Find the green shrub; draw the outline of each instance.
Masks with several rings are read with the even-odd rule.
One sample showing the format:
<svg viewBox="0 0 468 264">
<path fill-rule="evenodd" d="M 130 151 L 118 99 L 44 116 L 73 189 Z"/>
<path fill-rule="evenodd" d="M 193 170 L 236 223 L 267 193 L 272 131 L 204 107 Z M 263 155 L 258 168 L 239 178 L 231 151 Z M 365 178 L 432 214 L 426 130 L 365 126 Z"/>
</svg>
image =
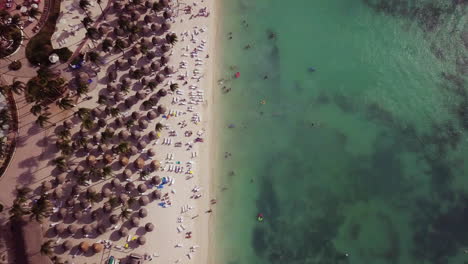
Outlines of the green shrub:
<svg viewBox="0 0 468 264">
<path fill-rule="evenodd" d="M 63 63 L 69 60 L 70 58 L 73 54 L 73 52 L 66 47 L 63 48 L 54 50 L 54 51 L 59 57 L 61 62 Z"/>
</svg>

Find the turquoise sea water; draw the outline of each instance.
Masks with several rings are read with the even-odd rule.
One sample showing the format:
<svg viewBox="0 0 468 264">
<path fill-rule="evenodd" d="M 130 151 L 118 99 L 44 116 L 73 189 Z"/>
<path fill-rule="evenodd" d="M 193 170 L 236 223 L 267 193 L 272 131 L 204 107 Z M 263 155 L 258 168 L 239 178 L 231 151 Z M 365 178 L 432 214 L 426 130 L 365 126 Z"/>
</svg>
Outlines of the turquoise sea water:
<svg viewBox="0 0 468 264">
<path fill-rule="evenodd" d="M 217 90 L 231 89 L 220 95 L 222 121 L 219 125 L 221 159 L 217 177 L 221 183 L 218 187 L 218 215 L 216 249 L 221 253 L 217 263 L 242 264 L 280 263 L 420 264 L 468 263 L 468 168 L 468 19 L 466 1 L 398 0 L 223 0 L 222 5 L 222 25 L 218 35 L 223 48 L 217 79 L 224 80 Z M 265 221 L 260 223 L 255 220 L 258 213 L 264 213 Z M 239 70 L 240 79 L 231 78 Z M 315 72 L 307 71 L 314 66 Z"/>
</svg>

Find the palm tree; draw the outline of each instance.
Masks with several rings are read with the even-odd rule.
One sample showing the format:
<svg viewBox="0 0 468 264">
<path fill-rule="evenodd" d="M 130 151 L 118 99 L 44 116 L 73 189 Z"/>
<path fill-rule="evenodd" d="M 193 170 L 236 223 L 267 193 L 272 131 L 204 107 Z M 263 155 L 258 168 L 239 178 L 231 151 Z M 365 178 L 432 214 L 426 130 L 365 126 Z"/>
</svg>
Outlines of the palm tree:
<svg viewBox="0 0 468 264">
<path fill-rule="evenodd" d="M 90 24 L 91 25 L 94 21 L 89 17 L 87 16 L 81 21 L 85 28 L 88 28 Z"/>
<path fill-rule="evenodd" d="M 24 186 L 22 187 L 16 187 L 16 201 L 20 203 L 24 203 L 26 200 L 26 196 L 33 191 L 28 187 Z"/>
<path fill-rule="evenodd" d="M 100 198 L 100 197 L 99 193 L 95 192 L 88 192 L 86 198 L 86 200 L 90 202 L 92 204 L 99 202 Z"/>
<path fill-rule="evenodd" d="M 119 50 L 123 52 L 126 47 L 126 43 L 121 39 L 118 39 L 115 41 L 114 48 Z"/>
<path fill-rule="evenodd" d="M 62 156 L 61 156 L 52 160 L 52 164 L 56 166 L 59 169 L 63 171 L 65 171 L 68 167 L 68 163 L 66 157 Z"/>
<path fill-rule="evenodd" d="M 52 246 L 53 240 L 49 240 L 47 241 L 41 245 L 40 251 L 41 255 L 51 256 L 53 253 L 53 244 Z"/>
<path fill-rule="evenodd" d="M 157 1 L 153 3 L 152 9 L 154 12 L 158 12 L 163 10 L 163 6 L 158 2 L 160 1 Z"/>
<path fill-rule="evenodd" d="M 114 136 L 114 132 L 113 132 L 108 129 L 107 129 L 101 133 L 101 141 L 103 142 L 107 142 L 107 141 L 112 139 Z"/>
<path fill-rule="evenodd" d="M 65 140 L 58 144 L 57 146 L 60 151 L 61 151 L 62 155 L 67 156 L 68 156 L 73 153 L 73 147 L 71 145 L 71 141 L 69 140 Z M 64 170 L 64 168 L 62 168 L 60 169 Z"/>
<path fill-rule="evenodd" d="M 87 53 L 87 60 L 88 60 L 95 64 L 96 65 L 98 65 L 99 62 L 100 64 L 101 56 L 95 51 L 91 51 Z"/>
<path fill-rule="evenodd" d="M 101 173 L 102 177 L 107 178 L 111 177 L 113 175 L 112 168 L 109 166 L 104 166 L 102 169 Z"/>
<path fill-rule="evenodd" d="M 36 104 L 32 106 L 30 110 L 30 111 L 34 116 L 38 116 L 37 115 L 41 114 L 42 110 L 43 110 L 43 106 L 40 104 Z"/>
<path fill-rule="evenodd" d="M 50 215 L 52 211 L 52 206 L 50 201 L 48 200 L 47 195 L 42 195 L 33 205 L 30 212 L 31 216 L 31 219 L 35 218 L 34 219 L 39 222 L 42 222 L 42 220 Z"/>
<path fill-rule="evenodd" d="M 127 83 L 123 84 L 122 84 L 120 88 L 121 91 L 126 94 L 130 91 L 130 85 Z"/>
<path fill-rule="evenodd" d="M 178 40 L 178 38 L 176 34 L 174 33 L 169 33 L 166 35 L 166 39 L 167 43 L 172 44 L 170 45 L 174 45 Z"/>
<path fill-rule="evenodd" d="M 85 185 L 89 179 L 89 174 L 85 173 L 81 173 L 83 174 L 78 175 L 77 179 L 77 183 L 80 185 Z"/>
<path fill-rule="evenodd" d="M 115 107 L 111 107 L 109 111 L 110 111 L 110 115 L 113 117 L 117 117 L 120 113 L 120 112 L 119 108 Z"/>
<path fill-rule="evenodd" d="M 161 131 L 163 129 L 163 125 L 162 124 L 158 122 L 155 127 L 155 128 L 157 131 Z"/>
<path fill-rule="evenodd" d="M 10 86 L 10 90 L 15 93 L 19 95 L 26 87 L 24 83 L 21 81 L 17 81 L 19 80 L 14 79 L 13 83 Z"/>
<path fill-rule="evenodd" d="M 91 4 L 89 0 L 80 0 L 79 3 L 80 8 L 84 10 L 86 12 L 89 7 L 90 5 L 91 7 Z"/>
<path fill-rule="evenodd" d="M 174 92 L 179 88 L 179 85 L 176 83 L 172 83 L 170 86 L 170 90 Z"/>
<path fill-rule="evenodd" d="M 27 214 L 29 214 L 29 210 L 24 207 L 23 204 L 23 203 L 18 202 L 14 202 L 12 206 L 9 211 L 10 216 L 10 220 L 15 220 L 19 219 L 23 216 Z"/>
<path fill-rule="evenodd" d="M 87 95 L 89 91 L 89 87 L 88 84 L 81 82 L 79 82 L 76 92 L 77 92 L 77 96 L 80 97 L 83 95 Z"/>
<path fill-rule="evenodd" d="M 121 212 L 119 216 L 123 221 L 129 219 L 131 214 L 131 211 L 127 208 L 129 207 L 124 206 L 121 208 Z"/>
<path fill-rule="evenodd" d="M 106 52 L 110 51 L 110 49 L 111 49 L 113 45 L 113 41 L 111 39 L 107 38 L 103 40 L 102 45 L 102 50 Z"/>
<path fill-rule="evenodd" d="M 91 109 L 82 107 L 83 108 L 79 108 L 77 112 L 75 112 L 75 116 L 76 114 L 80 120 L 83 120 L 90 117 Z"/>
<path fill-rule="evenodd" d="M 130 146 L 128 142 L 123 142 L 116 146 L 118 147 L 116 148 L 119 153 L 128 153 L 130 150 Z"/>
<path fill-rule="evenodd" d="M 86 119 L 82 120 L 82 128 L 84 128 L 88 130 L 90 130 L 94 128 L 95 123 L 89 118 L 84 118 Z"/>
<path fill-rule="evenodd" d="M 72 108 L 76 105 L 73 104 L 73 100 L 68 97 L 64 97 L 56 102 L 56 104 L 59 108 L 63 110 L 67 110 Z"/>
<path fill-rule="evenodd" d="M 31 8 L 27 13 L 29 17 L 33 17 L 31 18 L 37 19 L 37 16 L 42 13 L 36 8 Z"/>
<path fill-rule="evenodd" d="M 130 130 L 135 124 L 135 120 L 133 119 L 128 119 L 130 120 L 126 121 L 125 125 L 128 130 Z"/>
<path fill-rule="evenodd" d="M 45 113 L 41 113 L 37 118 L 35 122 L 42 128 L 44 128 L 45 127 L 47 123 L 52 123 L 48 120 L 50 119 L 49 117 L 50 113 L 46 112 Z"/>
<path fill-rule="evenodd" d="M 108 96 L 102 94 L 100 95 L 99 95 L 98 99 L 97 103 L 98 101 L 98 104 L 103 105 L 107 104 L 108 100 Z"/>
<path fill-rule="evenodd" d="M 108 201 L 108 202 L 113 208 L 119 205 L 120 202 L 119 201 L 118 197 L 114 196 L 111 196 Z"/>
<path fill-rule="evenodd" d="M 155 87 L 156 89 L 157 83 L 154 81 L 150 81 L 147 86 L 152 90 L 150 91 L 154 91 Z"/>
<path fill-rule="evenodd" d="M 57 134 L 58 138 L 63 139 L 61 140 L 69 139 L 71 138 L 71 134 L 70 129 L 64 129 L 60 131 Z"/>
</svg>

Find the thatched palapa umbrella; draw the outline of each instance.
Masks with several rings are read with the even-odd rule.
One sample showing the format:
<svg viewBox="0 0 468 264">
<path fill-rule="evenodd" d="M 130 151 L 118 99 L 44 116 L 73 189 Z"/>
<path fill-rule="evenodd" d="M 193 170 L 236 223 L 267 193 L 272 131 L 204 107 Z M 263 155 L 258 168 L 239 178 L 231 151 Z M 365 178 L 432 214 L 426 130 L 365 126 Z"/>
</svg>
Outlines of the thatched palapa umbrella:
<svg viewBox="0 0 468 264">
<path fill-rule="evenodd" d="M 164 44 L 161 46 L 161 50 L 164 52 L 169 52 L 171 50 L 171 46 L 168 44 Z"/>
<path fill-rule="evenodd" d="M 73 126 L 74 125 L 72 121 L 67 119 L 67 121 L 66 119 L 63 123 L 63 126 L 68 129 L 71 129 Z"/>
<path fill-rule="evenodd" d="M 129 161 L 129 159 L 127 157 L 123 156 L 121 156 L 119 160 L 120 164 L 123 166 L 124 166 L 128 165 Z"/>
<path fill-rule="evenodd" d="M 100 234 L 104 234 L 107 230 L 107 226 L 103 224 L 100 224 L 97 228 L 98 233 Z"/>
<path fill-rule="evenodd" d="M 138 152 L 138 148 L 136 146 L 132 145 L 130 148 L 130 154 L 132 155 L 136 155 Z"/>
<path fill-rule="evenodd" d="M 91 225 L 84 225 L 82 228 L 82 233 L 86 235 L 88 235 L 92 233 L 92 229 Z"/>
<path fill-rule="evenodd" d="M 104 157 L 104 161 L 107 165 L 108 164 L 112 163 L 114 159 L 112 155 L 110 154 L 105 154 Z"/>
<path fill-rule="evenodd" d="M 131 133 L 131 135 L 133 139 L 138 140 L 141 136 L 141 132 L 137 130 L 133 130 Z"/>
<path fill-rule="evenodd" d="M 96 144 L 100 142 L 102 138 L 101 134 L 96 134 L 93 136 L 93 140 L 94 144 Z M 101 119 L 100 120 L 104 121 L 104 126 L 106 125 L 105 122 L 105 120 Z"/>
<path fill-rule="evenodd" d="M 143 158 L 139 157 L 139 158 L 135 160 L 134 165 L 137 169 L 141 169 L 145 166 L 145 162 L 144 162 Z"/>
<path fill-rule="evenodd" d="M 150 68 L 154 71 L 159 71 L 161 67 L 160 63 L 156 62 L 152 62 L 150 66 Z"/>
<path fill-rule="evenodd" d="M 133 57 L 129 57 L 127 61 L 129 65 L 135 65 L 137 63 L 137 59 L 136 58 L 132 56 Z"/>
<path fill-rule="evenodd" d="M 139 218 L 135 216 L 133 216 L 130 221 L 132 225 L 132 226 L 137 227 L 138 227 L 138 226 L 140 222 Z"/>
<path fill-rule="evenodd" d="M 72 190 L 72 195 L 78 195 L 81 191 L 81 186 L 77 185 L 73 185 Z"/>
<path fill-rule="evenodd" d="M 123 175 L 125 179 L 129 179 L 132 175 L 133 174 L 131 170 L 130 169 L 126 169 L 123 171 Z"/>
<path fill-rule="evenodd" d="M 128 202 L 129 198 L 129 196 L 127 194 L 123 193 L 119 195 L 119 198 L 120 202 L 124 204 Z"/>
<path fill-rule="evenodd" d="M 147 145 L 148 144 L 144 141 L 139 141 L 137 145 L 140 150 L 141 148 L 141 150 L 145 148 Z"/>
<path fill-rule="evenodd" d="M 143 245 L 146 243 L 146 238 L 143 236 L 139 236 L 137 240 L 138 244 Z"/>
<path fill-rule="evenodd" d="M 75 220 L 77 220 L 81 219 L 81 218 L 83 214 L 84 213 L 80 210 L 77 210 L 73 212 L 73 216 Z"/>
<path fill-rule="evenodd" d="M 131 108 L 131 107 L 134 103 L 132 99 L 130 98 L 126 98 L 124 101 L 124 103 L 127 108 Z"/>
<path fill-rule="evenodd" d="M 119 233 L 121 237 L 123 237 L 127 236 L 129 231 L 128 228 L 124 227 L 122 227 L 119 229 Z"/>
<path fill-rule="evenodd" d="M 150 133 L 148 135 L 151 140 L 157 139 L 158 137 L 158 135 L 156 131 L 150 131 Z"/>
<path fill-rule="evenodd" d="M 150 150 L 149 148 L 147 152 L 148 156 L 153 157 L 151 156 L 155 156 L 156 152 L 155 153 L 154 149 L 150 148 Z"/>
<path fill-rule="evenodd" d="M 169 61 L 169 57 L 165 56 L 161 56 L 161 57 L 160 61 L 161 65 L 164 65 L 168 63 Z"/>
<path fill-rule="evenodd" d="M 145 230 L 148 232 L 150 232 L 154 230 L 154 225 L 151 223 L 147 223 L 145 226 Z"/>
<path fill-rule="evenodd" d="M 116 117 L 114 121 L 114 124 L 118 127 L 122 127 L 124 124 L 124 120 L 123 118 L 119 116 L 120 117 Z"/>
<path fill-rule="evenodd" d="M 158 2 L 162 5 L 161 6 L 165 7 L 169 7 L 169 0 L 161 0 Z"/>
<path fill-rule="evenodd" d="M 168 111 L 167 110 L 165 106 L 159 105 L 157 108 L 157 112 L 160 114 L 164 114 Z M 163 94 L 165 93 L 161 92 L 163 89 L 160 90 L 160 91 L 162 95 Z"/>
<path fill-rule="evenodd" d="M 50 181 L 46 181 L 42 183 L 42 190 L 43 192 L 47 192 L 47 191 L 51 190 L 52 186 L 52 183 Z"/>
<path fill-rule="evenodd" d="M 82 209 L 86 209 L 86 208 L 90 207 L 90 202 L 86 200 L 82 200 L 81 202 L 80 200 L 80 206 Z"/>
<path fill-rule="evenodd" d="M 142 183 L 140 184 L 139 184 L 137 188 L 140 193 L 143 193 L 147 191 L 147 187 L 146 184 Z"/>
<path fill-rule="evenodd" d="M 149 123 L 147 123 L 149 122 L 143 119 L 140 119 L 138 122 L 138 124 L 141 129 L 145 129 L 147 128 Z"/>
<path fill-rule="evenodd" d="M 64 219 L 67 215 L 67 209 L 65 208 L 60 208 L 57 214 L 59 218 L 60 219 Z"/>
<path fill-rule="evenodd" d="M 144 18 L 144 22 L 148 24 L 153 22 L 153 16 L 151 15 L 145 15 Z"/>
<path fill-rule="evenodd" d="M 163 17 L 166 19 L 168 19 L 172 17 L 173 15 L 173 14 L 171 10 L 167 10 L 163 12 Z"/>
<path fill-rule="evenodd" d="M 84 148 L 89 152 L 93 150 L 94 144 L 90 143 L 87 143 Z M 89 156 L 88 157 L 89 159 Z"/>
<path fill-rule="evenodd" d="M 150 110 L 149 112 L 148 110 L 147 117 L 148 119 L 152 120 L 156 118 L 157 116 L 157 115 L 154 111 Z"/>
<path fill-rule="evenodd" d="M 160 74 L 157 74 L 155 78 L 155 81 L 158 83 L 162 83 L 165 79 L 164 75 Z"/>
<path fill-rule="evenodd" d="M 106 88 L 109 93 L 116 91 L 117 89 L 116 85 L 111 83 L 108 83 Z"/>
<path fill-rule="evenodd" d="M 103 245 L 99 243 L 94 243 L 92 246 L 94 252 L 97 253 L 101 252 L 103 249 Z"/>
<path fill-rule="evenodd" d="M 67 227 L 67 231 L 72 235 L 76 233 L 78 229 L 78 227 L 76 225 L 72 224 Z"/>
<path fill-rule="evenodd" d="M 97 164 L 97 160 L 95 156 L 94 155 L 91 155 L 87 156 L 86 160 L 89 165 L 91 166 L 95 166 Z"/>
<path fill-rule="evenodd" d="M 163 22 L 161 25 L 161 29 L 164 31 L 166 31 L 170 30 L 171 26 L 168 22 Z"/>
<path fill-rule="evenodd" d="M 131 115 L 132 119 L 137 120 L 141 117 L 141 114 L 137 111 L 133 111 Z"/>
<path fill-rule="evenodd" d="M 56 224 L 54 227 L 54 231 L 55 229 L 56 234 L 61 234 L 65 231 L 66 227 L 65 224 L 61 223 Z"/>
<path fill-rule="evenodd" d="M 125 98 L 123 94 L 119 92 L 118 92 L 114 94 L 114 99 L 116 102 L 120 102 L 121 101 L 125 99 L 123 98 Z"/>
<path fill-rule="evenodd" d="M 53 197 L 56 199 L 61 199 L 64 195 L 63 189 L 60 187 L 56 187 L 58 188 L 54 189 L 53 193 Z"/>
<path fill-rule="evenodd" d="M 104 120 L 106 119 L 100 118 L 99 117 L 97 124 L 100 128 L 102 128 L 106 126 L 107 124 L 108 123 Z M 101 136 L 98 134 L 97 134 L 97 135 Z M 98 143 L 97 141 L 96 143 Z"/>
<path fill-rule="evenodd" d="M 80 243 L 79 246 L 79 247 L 82 252 L 86 252 L 88 251 L 90 246 L 89 245 L 87 242 L 84 241 Z"/>
<path fill-rule="evenodd" d="M 156 199 L 161 199 L 161 197 L 162 195 L 160 190 L 156 190 L 151 194 L 153 194 L 153 198 Z"/>
<path fill-rule="evenodd" d="M 160 44 L 164 42 L 162 38 L 155 36 L 156 37 L 152 37 L 151 41 L 153 44 L 154 45 Z"/>
<path fill-rule="evenodd" d="M 148 60 L 152 60 L 157 56 L 155 52 L 153 51 L 148 51 L 146 55 L 146 57 Z"/>
<path fill-rule="evenodd" d="M 135 97 L 140 100 L 145 98 L 146 96 L 146 95 L 145 91 L 141 90 L 140 90 L 135 93 Z"/>
<path fill-rule="evenodd" d="M 157 31 L 161 30 L 161 25 L 154 23 L 150 25 L 150 27 L 153 32 L 157 32 Z"/>
<path fill-rule="evenodd" d="M 131 135 L 130 134 L 127 130 L 121 130 L 119 133 L 119 138 L 123 140 L 129 139 L 127 138 Z"/>
<path fill-rule="evenodd" d="M 91 218 L 92 220 L 96 220 L 99 219 L 100 215 L 100 213 L 99 208 L 98 210 L 94 210 L 91 214 Z"/>
<path fill-rule="evenodd" d="M 119 179 L 118 178 L 114 178 L 113 180 L 112 178 L 111 184 L 113 188 L 117 188 L 121 186 L 121 183 Z"/>
<path fill-rule="evenodd" d="M 109 218 L 109 222 L 112 224 L 117 224 L 119 220 L 119 217 L 116 215 L 111 215 Z"/>
<path fill-rule="evenodd" d="M 158 185 L 162 183 L 161 177 L 159 176 L 153 176 L 151 179 L 151 183 L 154 185 Z"/>
<path fill-rule="evenodd" d="M 62 243 L 62 247 L 64 251 L 66 251 L 70 250 L 73 246 L 72 242 L 70 240 L 66 240 Z"/>
<path fill-rule="evenodd" d="M 144 195 L 145 196 L 141 196 L 139 199 L 139 204 L 143 206 L 148 204 L 150 201 L 148 196 Z"/>
<path fill-rule="evenodd" d="M 174 68 L 171 66 L 166 66 L 164 69 L 165 74 L 173 74 L 174 72 Z"/>
<path fill-rule="evenodd" d="M 112 207 L 110 203 L 106 202 L 107 203 L 104 203 L 103 207 L 103 211 L 106 213 L 110 213 L 112 211 Z"/>
<path fill-rule="evenodd" d="M 65 201 L 65 205 L 68 207 L 73 207 L 75 204 L 75 199 L 71 197 L 69 198 Z"/>
<path fill-rule="evenodd" d="M 114 81 L 117 79 L 117 72 L 115 71 L 109 71 L 108 75 L 107 76 L 109 81 L 113 82 Z"/>
<path fill-rule="evenodd" d="M 139 217 L 142 218 L 146 217 L 148 214 L 148 210 L 145 208 L 141 208 L 138 213 Z"/>
<path fill-rule="evenodd" d="M 159 170 L 161 166 L 160 162 L 156 160 L 152 160 L 150 164 L 151 168 L 154 170 Z"/>
<path fill-rule="evenodd" d="M 129 192 L 134 191 L 136 188 L 135 183 L 131 182 L 128 182 L 125 186 L 125 190 Z"/>
</svg>

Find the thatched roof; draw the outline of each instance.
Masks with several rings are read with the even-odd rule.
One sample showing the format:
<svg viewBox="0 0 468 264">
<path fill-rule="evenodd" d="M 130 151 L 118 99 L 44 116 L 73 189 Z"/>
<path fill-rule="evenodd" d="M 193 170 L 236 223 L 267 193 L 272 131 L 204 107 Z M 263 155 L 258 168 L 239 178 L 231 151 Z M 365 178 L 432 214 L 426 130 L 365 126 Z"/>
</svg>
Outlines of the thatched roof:
<svg viewBox="0 0 468 264">
<path fill-rule="evenodd" d="M 64 195 L 63 189 L 60 187 L 56 187 L 58 188 L 54 189 L 53 193 L 53 197 L 57 199 L 59 199 L 63 197 Z"/>
<path fill-rule="evenodd" d="M 114 158 L 111 154 L 105 154 L 104 157 L 104 162 L 107 164 L 109 164 L 113 162 Z"/>
<path fill-rule="evenodd" d="M 107 230 L 108 229 L 106 225 L 102 224 L 100 224 L 97 228 L 98 233 L 100 234 L 104 234 Z"/>
<path fill-rule="evenodd" d="M 95 156 L 94 155 L 90 155 L 88 156 L 87 156 L 86 160 L 89 165 L 93 166 L 97 164 L 97 160 Z"/>
<path fill-rule="evenodd" d="M 106 202 L 107 203 L 104 203 L 103 207 L 103 211 L 106 213 L 108 213 L 112 211 L 112 207 L 110 203 Z"/>
<path fill-rule="evenodd" d="M 140 219 L 138 217 L 134 216 L 132 217 L 131 217 L 130 221 L 133 226 L 136 227 L 139 225 L 140 221 Z"/>
<path fill-rule="evenodd" d="M 128 199 L 129 201 L 129 196 L 127 194 L 123 193 L 119 195 L 119 199 L 121 203 L 127 203 Z"/>
<path fill-rule="evenodd" d="M 110 223 L 113 224 L 117 224 L 119 220 L 119 217 L 116 215 L 111 215 L 109 218 Z"/>
<path fill-rule="evenodd" d="M 148 214 L 148 210 L 145 208 L 141 208 L 138 213 L 139 217 L 142 218 L 146 217 Z"/>
<path fill-rule="evenodd" d="M 74 185 L 72 188 L 72 195 L 78 195 L 81 191 L 81 186 L 77 185 Z"/>
<path fill-rule="evenodd" d="M 73 246 L 73 243 L 69 240 L 65 240 L 62 244 L 62 248 L 66 251 L 70 250 Z"/>
<path fill-rule="evenodd" d="M 87 242 L 84 241 L 80 243 L 79 246 L 79 247 L 82 252 L 86 252 L 88 251 L 90 246 L 89 245 Z"/>
<path fill-rule="evenodd" d="M 153 198 L 156 199 L 161 199 L 162 195 L 161 191 L 160 190 L 156 190 L 151 194 L 153 194 Z"/>
<path fill-rule="evenodd" d="M 134 165 L 137 169 L 141 169 L 145 166 L 145 162 L 144 162 L 143 158 L 139 157 L 139 158 L 135 160 Z"/>
<path fill-rule="evenodd" d="M 71 197 L 69 198 L 65 201 L 65 205 L 68 207 L 73 207 L 75 205 L 76 201 L 74 198 Z"/>
<path fill-rule="evenodd" d="M 100 215 L 100 210 L 98 209 L 99 210 L 94 210 L 91 214 L 91 218 L 92 220 L 96 220 L 99 219 Z"/>
<path fill-rule="evenodd" d="M 150 201 L 148 196 L 144 195 L 143 197 L 142 195 L 139 199 L 139 204 L 142 205 L 147 205 Z"/>
<path fill-rule="evenodd" d="M 141 132 L 137 130 L 133 130 L 131 133 L 133 139 L 137 140 L 138 139 L 141 137 Z"/>
<path fill-rule="evenodd" d="M 138 188 L 137 188 L 140 193 L 145 193 L 143 192 L 147 191 L 148 188 L 147 188 L 146 184 L 142 183 L 138 185 Z"/>
<path fill-rule="evenodd" d="M 148 119 L 152 120 L 156 118 L 157 117 L 157 113 L 151 110 L 149 112 L 148 110 L 147 117 Z"/>
<path fill-rule="evenodd" d="M 153 176 L 151 179 L 151 183 L 155 185 L 157 185 L 161 184 L 162 181 L 160 176 Z"/>
<path fill-rule="evenodd" d="M 122 226 L 119 230 L 119 233 L 122 237 L 127 236 L 129 231 L 128 228 Z"/>
<path fill-rule="evenodd" d="M 155 150 L 151 148 L 149 148 L 147 152 L 148 156 L 152 157 L 153 156 L 156 154 Z"/>
<path fill-rule="evenodd" d="M 122 166 L 126 166 L 129 162 L 129 159 L 125 156 L 121 156 L 119 160 L 119 161 Z"/>
<path fill-rule="evenodd" d="M 94 243 L 92 246 L 94 252 L 97 253 L 101 252 L 103 249 L 103 245 L 99 243 Z"/>
<path fill-rule="evenodd" d="M 66 173 L 62 173 L 58 175 L 57 175 L 56 179 L 56 183 L 59 184 L 61 184 L 65 182 L 66 178 Z"/>
<path fill-rule="evenodd" d="M 121 130 L 119 133 L 119 138 L 124 140 L 129 139 L 127 138 L 131 135 L 130 134 L 128 131 L 124 129 L 125 130 Z"/>
<path fill-rule="evenodd" d="M 66 228 L 65 224 L 61 223 L 59 223 L 55 225 L 54 228 L 55 232 L 58 234 L 62 234 L 66 229 Z"/>
<path fill-rule="evenodd" d="M 140 100 L 145 98 L 146 96 L 146 92 L 142 90 L 140 90 L 136 92 L 135 95 L 136 98 L 140 99 Z"/>
<path fill-rule="evenodd" d="M 85 200 L 81 200 L 80 203 L 80 205 L 82 209 L 86 209 L 87 208 L 91 205 L 89 201 Z"/>
<path fill-rule="evenodd" d="M 78 220 L 82 217 L 83 213 L 81 210 L 78 210 L 73 212 L 73 216 L 75 220 Z"/>
<path fill-rule="evenodd" d="M 140 117 L 141 119 L 141 115 L 140 112 L 136 111 L 133 111 L 131 115 L 132 119 L 136 120 L 135 121 L 139 119 Z"/>
<path fill-rule="evenodd" d="M 47 192 L 47 191 L 51 190 L 52 186 L 52 183 L 50 181 L 46 181 L 42 183 L 42 188 L 43 192 Z"/>
<path fill-rule="evenodd" d="M 171 10 L 167 10 L 163 12 L 163 17 L 166 19 L 168 19 L 172 17 L 173 15 L 173 14 Z"/>
<path fill-rule="evenodd" d="M 83 235 L 84 234 L 91 234 L 91 233 L 93 230 L 91 226 L 92 225 L 84 225 L 82 228 Z"/>
<path fill-rule="evenodd" d="M 155 131 L 150 131 L 148 135 L 151 140 L 153 140 L 158 138 L 158 133 Z"/>
<path fill-rule="evenodd" d="M 133 173 L 132 172 L 130 169 L 125 169 L 123 172 L 123 176 L 127 179 L 131 177 Z M 128 186 L 128 183 L 127 184 Z"/>
<path fill-rule="evenodd" d="M 161 30 L 161 26 L 160 24 L 152 23 L 150 27 L 153 32 L 155 32 Z"/>
<path fill-rule="evenodd" d="M 70 129 L 72 128 L 74 124 L 71 120 L 68 119 L 64 121 L 63 124 L 64 127 Z"/>
<path fill-rule="evenodd" d="M 141 150 L 145 148 L 146 148 L 147 144 L 145 141 L 139 141 L 137 145 L 140 150 L 141 148 Z"/>
<path fill-rule="evenodd" d="M 150 223 L 147 223 L 145 226 L 145 230 L 148 232 L 150 232 L 154 230 L 154 224 Z"/>
<path fill-rule="evenodd" d="M 145 119 L 140 119 L 138 122 L 140 128 L 143 129 L 147 128 L 148 126 L 148 121 L 144 120 Z"/>
<path fill-rule="evenodd" d="M 131 182 L 128 182 L 125 186 L 125 190 L 130 192 L 135 190 L 136 188 L 135 183 Z"/>
<path fill-rule="evenodd" d="M 146 243 L 146 238 L 143 236 L 139 236 L 137 240 L 138 244 L 143 245 Z"/>
<path fill-rule="evenodd" d="M 102 189 L 102 196 L 105 197 L 110 197 L 112 194 L 113 192 L 108 188 L 106 187 Z"/>
<path fill-rule="evenodd" d="M 72 224 L 68 226 L 67 229 L 68 232 L 73 235 L 78 229 L 78 226 L 77 226 L 73 224 Z"/>
<path fill-rule="evenodd" d="M 119 179 L 117 178 L 113 178 L 115 179 L 112 179 L 111 183 L 112 187 L 116 188 L 117 187 L 121 186 L 121 183 Z"/>
<path fill-rule="evenodd" d="M 130 148 L 130 152 L 132 155 L 136 155 L 138 152 L 138 148 L 135 146 L 133 144 Z"/>
<path fill-rule="evenodd" d="M 152 160 L 150 164 L 150 167 L 154 170 L 159 170 L 161 166 L 160 162 L 157 160 Z"/>
<path fill-rule="evenodd" d="M 160 83 L 164 81 L 165 79 L 164 75 L 160 74 L 157 74 L 155 78 L 156 82 Z"/>
<path fill-rule="evenodd" d="M 63 208 L 60 208 L 57 215 L 58 215 L 59 219 L 64 219 L 67 215 L 67 209 L 62 207 Z"/>
</svg>

